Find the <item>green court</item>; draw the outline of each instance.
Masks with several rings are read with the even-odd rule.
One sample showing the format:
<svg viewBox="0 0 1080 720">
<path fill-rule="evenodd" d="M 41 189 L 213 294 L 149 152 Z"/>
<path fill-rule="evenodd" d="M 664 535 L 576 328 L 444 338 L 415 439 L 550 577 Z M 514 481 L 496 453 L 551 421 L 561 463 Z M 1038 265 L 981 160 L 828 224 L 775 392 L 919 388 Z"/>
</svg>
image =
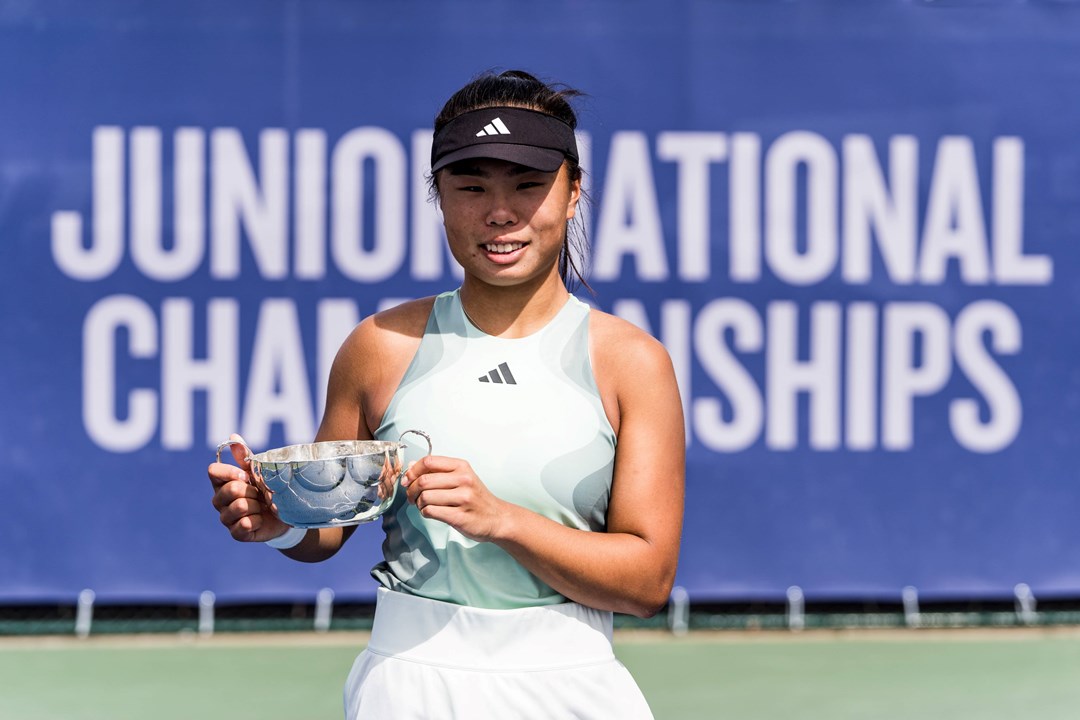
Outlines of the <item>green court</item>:
<svg viewBox="0 0 1080 720">
<path fill-rule="evenodd" d="M 1080 634 L 1075 630 L 950 631 L 745 632 L 695 633 L 677 640 L 661 632 L 642 631 L 617 634 L 617 653 L 639 681 L 659 720 L 719 719 L 896 720 L 913 718 L 1066 720 L 1080 717 Z M 179 636 L 101 637 L 82 642 L 43 638 L 0 641 L 0 718 L 7 720 L 97 720 L 208 718 L 290 720 L 340 717 L 340 686 L 365 635 L 335 632 L 322 636 L 292 633 L 266 636 L 229 635 L 206 639 Z"/>
</svg>

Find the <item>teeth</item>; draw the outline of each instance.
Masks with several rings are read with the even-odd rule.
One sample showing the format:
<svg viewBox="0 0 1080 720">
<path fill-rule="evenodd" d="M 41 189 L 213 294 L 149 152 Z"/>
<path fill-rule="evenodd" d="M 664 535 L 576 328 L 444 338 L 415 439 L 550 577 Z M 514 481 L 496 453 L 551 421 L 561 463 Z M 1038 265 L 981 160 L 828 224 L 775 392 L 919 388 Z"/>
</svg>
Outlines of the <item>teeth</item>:
<svg viewBox="0 0 1080 720">
<path fill-rule="evenodd" d="M 489 252 L 496 254 L 505 254 L 513 252 L 521 248 L 525 244 L 518 242 L 512 243 L 489 243 L 484 245 L 485 249 Z"/>
</svg>

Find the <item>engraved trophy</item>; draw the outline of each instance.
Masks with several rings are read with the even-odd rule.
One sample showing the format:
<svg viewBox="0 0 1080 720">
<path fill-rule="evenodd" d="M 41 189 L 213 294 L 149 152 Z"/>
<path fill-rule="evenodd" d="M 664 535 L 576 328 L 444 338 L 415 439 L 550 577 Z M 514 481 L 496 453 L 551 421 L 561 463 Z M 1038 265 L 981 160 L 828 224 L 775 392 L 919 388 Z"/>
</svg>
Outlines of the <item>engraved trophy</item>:
<svg viewBox="0 0 1080 720">
<path fill-rule="evenodd" d="M 395 441 L 358 440 L 350 441 L 327 441 L 287 446 L 256 454 L 242 441 L 227 440 L 217 447 L 217 459 L 220 463 L 222 450 L 234 444 L 241 445 L 245 451 L 245 459 L 250 465 L 253 485 L 259 490 L 264 504 L 274 509 L 281 520 L 296 528 L 312 528 L 355 525 L 375 520 L 389 508 L 393 501 L 400 480 L 406 469 L 404 456 L 407 445 L 401 440 L 408 434 L 418 435 L 426 441 L 428 456 L 432 450 L 430 437 L 420 430 L 407 430 Z"/>
</svg>

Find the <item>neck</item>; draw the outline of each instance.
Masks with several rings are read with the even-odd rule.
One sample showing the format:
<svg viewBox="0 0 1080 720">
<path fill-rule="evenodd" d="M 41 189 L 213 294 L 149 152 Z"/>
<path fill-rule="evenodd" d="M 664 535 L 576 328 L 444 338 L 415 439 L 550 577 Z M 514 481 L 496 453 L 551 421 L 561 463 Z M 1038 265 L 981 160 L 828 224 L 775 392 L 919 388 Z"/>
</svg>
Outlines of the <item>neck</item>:
<svg viewBox="0 0 1080 720">
<path fill-rule="evenodd" d="M 560 311 L 570 295 L 557 273 L 537 284 L 527 284 L 504 287 L 486 285 L 466 278 L 461 287 L 460 295 L 463 309 L 474 325 L 488 335 L 509 338 L 525 337 L 541 329 Z"/>
</svg>

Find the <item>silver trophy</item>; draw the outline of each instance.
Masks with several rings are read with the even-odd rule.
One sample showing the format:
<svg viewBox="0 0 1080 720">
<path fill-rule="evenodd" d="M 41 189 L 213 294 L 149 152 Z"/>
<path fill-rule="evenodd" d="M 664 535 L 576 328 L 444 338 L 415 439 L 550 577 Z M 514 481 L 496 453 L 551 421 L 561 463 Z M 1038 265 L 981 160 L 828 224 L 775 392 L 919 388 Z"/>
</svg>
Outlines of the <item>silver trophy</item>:
<svg viewBox="0 0 1080 720">
<path fill-rule="evenodd" d="M 222 449 L 235 444 L 242 446 L 251 469 L 252 484 L 258 489 L 265 505 L 274 507 L 281 520 L 294 527 L 311 528 L 355 525 L 375 520 L 391 506 L 400 480 L 405 471 L 404 456 L 406 445 L 400 439 L 410 433 L 424 437 L 430 456 L 432 449 L 430 437 L 420 430 L 406 430 L 397 442 L 372 440 L 328 441 L 287 446 L 256 454 L 243 442 L 228 440 L 217 447 L 217 461 L 221 462 Z"/>
</svg>

